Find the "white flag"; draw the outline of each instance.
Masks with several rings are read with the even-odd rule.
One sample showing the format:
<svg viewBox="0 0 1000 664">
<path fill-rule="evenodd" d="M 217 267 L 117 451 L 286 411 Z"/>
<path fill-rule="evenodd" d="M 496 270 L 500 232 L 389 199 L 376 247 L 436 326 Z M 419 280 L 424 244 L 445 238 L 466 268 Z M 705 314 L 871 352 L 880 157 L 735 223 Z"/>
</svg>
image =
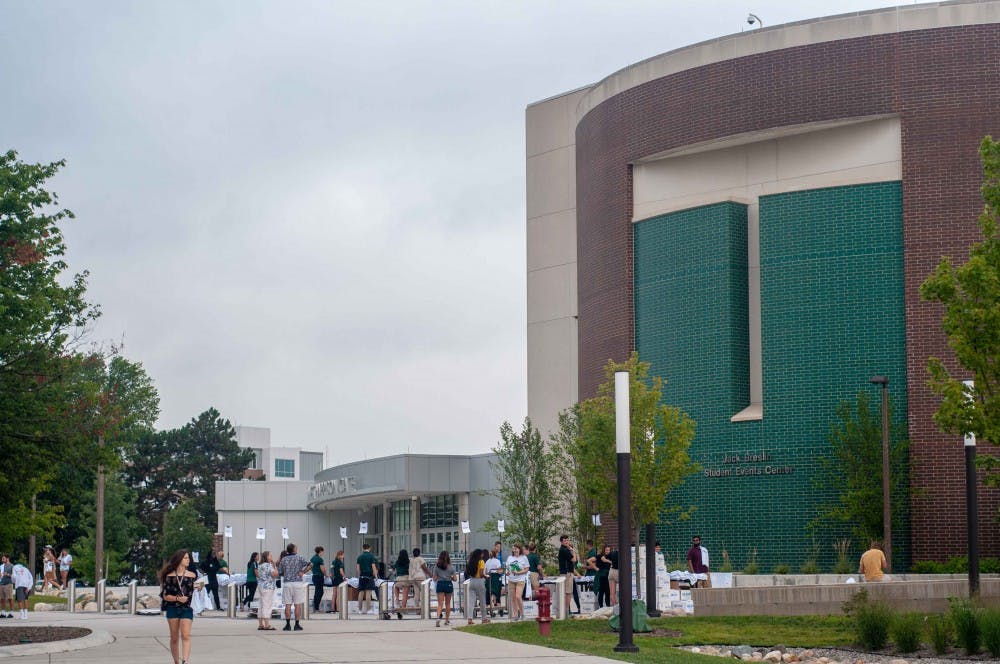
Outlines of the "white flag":
<svg viewBox="0 0 1000 664">
<path fill-rule="evenodd" d="M 601 522 L 600 515 L 599 513 L 597 514 L 592 514 L 592 524 L 597 527 L 602 526 Z"/>
<path fill-rule="evenodd" d="M 232 538 L 233 534 L 232 526 L 228 525 L 226 525 L 224 531 L 224 536 L 227 538 Z"/>
<path fill-rule="evenodd" d="M 505 532 L 505 525 L 504 520 L 498 520 L 497 523 L 497 530 L 500 534 Z"/>
<path fill-rule="evenodd" d="M 368 532 L 368 522 L 361 522 L 360 525 L 359 530 L 359 534 L 367 534 Z"/>
<path fill-rule="evenodd" d="M 346 539 L 348 536 L 346 527 L 340 527 L 340 535 L 342 539 Z"/>
<path fill-rule="evenodd" d="M 286 540 L 289 539 L 289 535 L 288 528 L 286 527 L 281 528 L 282 534 L 282 538 Z"/>
<path fill-rule="evenodd" d="M 462 531 L 464 534 L 468 534 L 471 532 L 470 525 L 469 521 L 461 521 L 461 525 Z"/>
<path fill-rule="evenodd" d="M 256 539 L 260 540 L 264 540 L 265 538 L 265 528 L 261 527 L 257 527 Z"/>
<path fill-rule="evenodd" d="M 199 561 L 199 552 L 197 551 L 192 551 L 191 554 L 192 561 L 197 564 Z"/>
</svg>

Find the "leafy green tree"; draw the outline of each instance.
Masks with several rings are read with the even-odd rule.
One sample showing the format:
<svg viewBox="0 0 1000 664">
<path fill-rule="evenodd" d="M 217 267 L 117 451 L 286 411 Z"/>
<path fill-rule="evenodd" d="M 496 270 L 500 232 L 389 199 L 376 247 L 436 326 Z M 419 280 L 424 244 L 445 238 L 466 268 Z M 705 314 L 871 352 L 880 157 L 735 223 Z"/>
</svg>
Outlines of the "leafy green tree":
<svg viewBox="0 0 1000 664">
<path fill-rule="evenodd" d="M 104 560 L 105 578 L 116 581 L 133 578 L 128 553 L 145 534 L 145 529 L 137 518 L 134 492 L 123 483 L 118 474 L 108 476 L 105 487 L 105 533 Z M 95 583 L 95 553 L 96 491 L 91 486 L 88 491 L 79 497 L 81 530 L 83 534 L 72 545 L 74 568 L 78 574 L 91 583 Z"/>
<path fill-rule="evenodd" d="M 163 534 L 160 543 L 160 550 L 161 564 L 174 552 L 180 549 L 186 549 L 192 552 L 196 551 L 206 555 L 212 544 L 212 531 L 205 527 L 202 518 L 192 501 L 184 501 L 166 513 L 164 520 Z"/>
<path fill-rule="evenodd" d="M 561 502 L 560 511 L 565 517 L 567 530 L 572 533 L 573 541 L 582 543 L 589 539 L 597 541 L 597 527 L 593 524 L 592 515 L 601 512 L 596 499 L 585 494 L 577 484 L 576 478 L 580 476 L 580 462 L 573 454 L 580 433 L 579 412 L 579 403 L 559 413 L 558 420 L 558 429 L 550 437 L 551 448 L 559 457 L 559 465 L 563 473 L 564 488 L 560 493 Z"/>
<path fill-rule="evenodd" d="M 832 424 L 829 437 L 830 453 L 820 457 L 813 483 L 818 493 L 833 497 L 818 507 L 817 516 L 810 524 L 811 529 L 834 527 L 841 531 L 848 528 L 855 540 L 865 545 L 873 539 L 881 539 L 883 530 L 882 451 L 881 416 L 880 405 L 873 409 L 869 392 L 859 391 L 855 405 L 847 401 L 841 402 L 836 410 L 837 421 Z M 901 532 L 908 504 L 908 442 L 904 423 L 890 426 L 890 478 L 891 514 L 893 533 Z M 890 399 L 888 420 L 892 423 L 892 404 Z"/>
<path fill-rule="evenodd" d="M 616 462 L 614 376 L 617 371 L 628 371 L 630 378 L 631 513 L 629 517 L 632 528 L 660 521 L 686 518 L 688 512 L 681 505 L 666 505 L 668 493 L 681 484 L 686 476 L 697 471 L 698 467 L 690 459 L 688 451 L 695 434 L 695 422 L 679 408 L 661 403 L 663 382 L 661 377 L 649 377 L 649 363 L 640 361 L 637 353 L 633 352 L 625 363 L 609 361 L 605 368 L 606 381 L 599 386 L 598 396 L 579 403 L 576 409 L 579 431 L 576 441 L 567 436 L 568 448 L 565 453 L 576 461 L 575 479 L 577 492 L 602 512 L 617 518 L 617 467 Z"/>
<path fill-rule="evenodd" d="M 253 451 L 238 446 L 234 427 L 212 407 L 178 429 L 143 433 L 129 449 L 124 470 L 127 484 L 137 492 L 139 515 L 152 541 L 151 545 L 136 548 L 131 559 L 147 576 L 158 569 L 165 515 L 183 502 L 188 502 L 203 526 L 213 533 L 217 527 L 217 514 L 215 510 L 215 482 L 222 480 L 239 480 L 253 459 Z"/>
<path fill-rule="evenodd" d="M 61 224 L 74 216 L 69 210 L 57 208 L 58 198 L 44 187 L 65 163 L 33 164 L 20 161 L 15 151 L 0 154 L 0 395 L 0 496 L 0 546 L 7 548 L 33 534 L 50 538 L 63 522 L 60 505 L 41 503 L 32 511 L 32 498 L 50 486 L 54 477 L 53 469 L 68 458 L 77 458 L 86 451 L 75 448 L 78 439 L 67 439 L 65 421 L 67 416 L 63 377 L 67 358 L 87 323 L 99 316 L 99 311 L 85 300 L 86 272 L 68 277 Z"/>
<path fill-rule="evenodd" d="M 979 441 L 1000 444 L 1000 238 L 997 231 L 1000 220 L 1000 144 L 987 135 L 981 143 L 980 151 L 985 177 L 981 190 L 985 205 L 978 221 L 983 240 L 970 246 L 968 261 L 956 266 L 950 257 L 943 257 L 933 273 L 922 285 L 920 291 L 923 299 L 943 305 L 942 328 L 954 353 L 954 360 L 931 357 L 929 363 L 931 386 L 943 399 L 933 419 L 943 431 L 955 434 L 974 433 Z M 980 455 L 977 461 L 990 471 L 992 482 L 998 483 L 997 471 L 1000 459 L 992 455 Z M 963 379 L 972 379 L 975 387 L 969 392 L 963 385 Z"/>
<path fill-rule="evenodd" d="M 493 520 L 505 519 L 505 536 L 512 541 L 535 542 L 540 557 L 545 558 L 554 554 L 552 540 L 557 536 L 561 523 L 560 500 L 563 473 L 558 454 L 549 446 L 545 445 L 538 430 L 532 426 L 530 419 L 525 418 L 521 433 L 515 432 L 508 422 L 504 422 L 500 429 L 501 442 L 492 450 L 498 459 L 489 463 L 497 478 L 497 489 L 495 493 L 501 504 L 502 513 L 491 516 Z"/>
</svg>

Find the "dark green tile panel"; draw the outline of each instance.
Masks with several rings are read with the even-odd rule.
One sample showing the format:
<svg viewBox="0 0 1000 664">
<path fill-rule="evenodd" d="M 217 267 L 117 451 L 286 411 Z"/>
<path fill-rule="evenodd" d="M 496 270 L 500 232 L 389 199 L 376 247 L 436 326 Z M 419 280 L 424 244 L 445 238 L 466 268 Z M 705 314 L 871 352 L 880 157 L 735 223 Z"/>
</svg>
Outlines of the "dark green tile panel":
<svg viewBox="0 0 1000 664">
<path fill-rule="evenodd" d="M 725 202 L 650 219 L 635 225 L 636 346 L 641 358 L 652 363 L 654 372 L 666 378 L 665 400 L 685 408 L 699 423 L 691 456 L 707 470 L 731 473 L 722 477 L 692 476 L 670 501 L 697 508 L 687 523 L 658 525 L 658 536 L 670 558 L 685 550 L 692 531 L 701 533 L 713 554 L 713 567 L 721 564 L 721 548 L 725 548 L 739 569 L 755 547 L 763 570 L 783 562 L 798 568 L 813 545 L 805 529 L 820 499 L 811 481 L 817 458 L 828 448 L 827 438 L 838 402 L 854 399 L 859 389 L 871 389 L 867 378 L 878 373 L 888 374 L 896 418 L 903 422 L 906 413 L 901 184 L 896 182 L 829 188 L 761 197 L 760 221 L 764 420 L 759 422 L 731 423 L 728 419 L 747 404 L 749 380 L 747 354 L 745 207 Z M 832 564 L 832 541 L 840 533 L 820 532 L 815 539 L 824 566 Z M 896 536 L 897 569 L 908 557 L 905 531 Z M 765 459 L 727 464 L 726 457 L 765 454 Z M 791 471 L 768 474 L 768 468 Z"/>
</svg>

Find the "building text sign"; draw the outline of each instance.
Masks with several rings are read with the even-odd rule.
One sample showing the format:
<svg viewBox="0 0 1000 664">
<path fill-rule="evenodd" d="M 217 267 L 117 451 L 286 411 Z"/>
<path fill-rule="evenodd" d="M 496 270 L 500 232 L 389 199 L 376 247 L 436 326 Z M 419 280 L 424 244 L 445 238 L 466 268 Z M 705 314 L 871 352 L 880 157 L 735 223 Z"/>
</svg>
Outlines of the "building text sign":
<svg viewBox="0 0 1000 664">
<path fill-rule="evenodd" d="M 325 497 L 334 497 L 356 493 L 358 489 L 356 476 L 346 477 L 333 479 L 314 484 L 309 490 L 308 494 L 310 502 Z"/>
<path fill-rule="evenodd" d="M 703 476 L 707 478 L 742 478 L 758 476 L 773 476 L 788 475 L 794 473 L 795 467 L 776 462 L 770 453 L 762 451 L 755 452 L 724 452 L 721 466 L 703 468 Z"/>
</svg>

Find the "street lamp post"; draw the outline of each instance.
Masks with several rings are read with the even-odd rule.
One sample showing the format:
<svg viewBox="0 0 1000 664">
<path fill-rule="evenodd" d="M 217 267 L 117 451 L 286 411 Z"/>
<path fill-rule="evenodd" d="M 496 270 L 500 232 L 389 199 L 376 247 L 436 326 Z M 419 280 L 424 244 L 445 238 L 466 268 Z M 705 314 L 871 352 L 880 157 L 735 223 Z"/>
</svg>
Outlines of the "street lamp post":
<svg viewBox="0 0 1000 664">
<path fill-rule="evenodd" d="M 619 576 L 619 642 L 614 648 L 615 652 L 638 652 L 639 648 L 633 642 L 631 557 L 630 500 L 630 410 L 629 387 L 630 374 L 626 371 L 615 372 L 615 408 L 616 430 L 618 526 Z"/>
<path fill-rule="evenodd" d="M 881 385 L 881 410 L 882 422 L 881 426 L 882 440 L 882 484 L 883 506 L 883 545 L 888 571 L 892 572 L 892 550 L 890 484 L 889 426 L 888 417 L 888 377 L 884 375 L 877 375 L 870 378 L 870 383 Z"/>
<path fill-rule="evenodd" d="M 974 433 L 967 433 L 964 437 L 966 484 L 968 567 L 969 597 L 974 598 L 979 594 L 979 554 L 978 550 L 977 495 L 976 472 L 975 468 L 976 458 L 976 438 Z M 974 392 L 974 382 L 968 379 L 964 384 L 968 398 L 972 400 Z"/>
</svg>

